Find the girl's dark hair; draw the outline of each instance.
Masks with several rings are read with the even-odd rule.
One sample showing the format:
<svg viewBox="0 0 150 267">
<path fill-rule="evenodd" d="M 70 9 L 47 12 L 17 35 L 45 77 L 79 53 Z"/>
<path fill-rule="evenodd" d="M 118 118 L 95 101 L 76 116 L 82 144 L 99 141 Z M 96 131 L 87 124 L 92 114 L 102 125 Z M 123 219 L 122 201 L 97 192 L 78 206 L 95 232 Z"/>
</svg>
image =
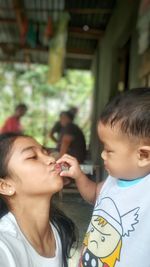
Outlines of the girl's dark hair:
<svg viewBox="0 0 150 267">
<path fill-rule="evenodd" d="M 120 128 L 122 132 L 129 135 L 130 136 L 134 136 L 142 138 L 150 138 L 150 88 L 137 88 L 135 89 L 129 90 L 119 94 L 110 101 L 105 107 L 100 117 L 100 121 L 104 124 L 110 124 L 112 128 L 114 126 L 119 122 Z"/>
<path fill-rule="evenodd" d="M 8 174 L 8 163 L 11 149 L 12 149 L 13 144 L 17 137 L 22 136 L 23 136 L 22 134 L 14 133 L 9 132 L 9 133 L 0 134 L 0 178 L 6 179 L 5 178 Z M 8 209 L 6 204 L 3 198 L 0 195 L 0 218 L 6 214 L 7 212 L 8 214 Z"/>
<path fill-rule="evenodd" d="M 68 267 L 68 265 L 67 261 L 70 255 L 70 250 L 74 242 L 77 241 L 76 237 L 77 231 L 75 225 L 70 218 L 67 217 L 64 213 L 54 206 L 53 202 L 52 202 L 50 214 L 50 217 L 51 221 L 58 231 L 60 236 L 60 238 L 62 245 L 62 254 L 64 267 Z M 11 150 L 14 142 L 18 137 L 29 137 L 29 136 L 17 133 L 8 133 L 4 134 L 1 134 L 0 137 L 0 178 L 6 179 L 5 178 L 8 174 L 8 163 L 10 155 Z M 0 197 L 0 218 L 6 214 L 7 212 L 8 214 L 8 209 L 6 204 L 3 198 Z"/>
<path fill-rule="evenodd" d="M 62 254 L 64 267 L 68 267 L 68 260 L 70 257 L 70 251 L 74 243 L 74 247 L 77 248 L 78 242 L 78 231 L 73 221 L 68 217 L 60 210 L 53 204 L 51 208 L 51 221 L 56 228 L 59 233 L 62 245 Z"/>
<path fill-rule="evenodd" d="M 4 178 L 3 179 L 8 175 L 8 164 L 10 153 L 11 150 L 14 142 L 17 138 L 17 137 L 26 136 L 20 133 L 9 132 L 9 133 L 0 134 L 0 178 Z"/>
</svg>

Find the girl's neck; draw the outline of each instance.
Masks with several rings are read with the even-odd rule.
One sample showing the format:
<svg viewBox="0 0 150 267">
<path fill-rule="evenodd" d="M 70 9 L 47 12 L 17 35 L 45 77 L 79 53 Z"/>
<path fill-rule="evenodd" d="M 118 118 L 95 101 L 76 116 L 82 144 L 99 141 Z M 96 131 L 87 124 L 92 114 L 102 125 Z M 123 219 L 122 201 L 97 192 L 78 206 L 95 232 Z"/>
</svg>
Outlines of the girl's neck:
<svg viewBox="0 0 150 267">
<path fill-rule="evenodd" d="M 36 207 L 33 207 L 33 205 L 29 208 L 24 207 L 18 211 L 19 210 L 13 210 L 12 212 L 14 215 L 21 231 L 22 233 L 31 245 L 41 256 L 50 257 L 51 257 L 55 255 L 55 249 L 56 245 L 55 244 L 55 240 L 51 225 L 50 224 L 49 212 L 50 210 L 50 205 L 43 205 L 45 206 L 36 203 Z"/>
</svg>

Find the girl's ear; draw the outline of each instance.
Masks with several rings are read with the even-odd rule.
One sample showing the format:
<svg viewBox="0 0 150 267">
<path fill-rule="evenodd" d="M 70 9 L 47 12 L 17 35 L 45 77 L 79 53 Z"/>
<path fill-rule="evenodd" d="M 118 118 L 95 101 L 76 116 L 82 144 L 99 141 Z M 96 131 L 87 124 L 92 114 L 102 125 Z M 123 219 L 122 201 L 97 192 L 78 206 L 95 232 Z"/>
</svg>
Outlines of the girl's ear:
<svg viewBox="0 0 150 267">
<path fill-rule="evenodd" d="M 15 193 L 15 188 L 13 184 L 13 183 L 10 182 L 9 179 L 5 178 L 6 179 L 0 178 L 0 194 L 7 196 L 13 196 Z"/>
<path fill-rule="evenodd" d="M 141 146 L 138 150 L 138 163 L 139 167 L 145 167 L 149 165 L 150 167 L 150 146 Z"/>
</svg>

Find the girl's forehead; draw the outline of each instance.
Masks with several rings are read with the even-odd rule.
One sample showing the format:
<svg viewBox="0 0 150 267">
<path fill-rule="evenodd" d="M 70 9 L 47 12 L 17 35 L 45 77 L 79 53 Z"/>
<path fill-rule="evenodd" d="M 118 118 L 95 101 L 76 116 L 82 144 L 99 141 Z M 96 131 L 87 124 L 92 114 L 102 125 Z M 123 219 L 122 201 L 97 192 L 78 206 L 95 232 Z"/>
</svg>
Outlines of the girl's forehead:
<svg viewBox="0 0 150 267">
<path fill-rule="evenodd" d="M 13 151 L 16 150 L 20 150 L 20 151 L 29 146 L 40 147 L 42 146 L 36 141 L 36 140 L 31 137 L 18 137 L 15 141 L 13 145 Z"/>
</svg>

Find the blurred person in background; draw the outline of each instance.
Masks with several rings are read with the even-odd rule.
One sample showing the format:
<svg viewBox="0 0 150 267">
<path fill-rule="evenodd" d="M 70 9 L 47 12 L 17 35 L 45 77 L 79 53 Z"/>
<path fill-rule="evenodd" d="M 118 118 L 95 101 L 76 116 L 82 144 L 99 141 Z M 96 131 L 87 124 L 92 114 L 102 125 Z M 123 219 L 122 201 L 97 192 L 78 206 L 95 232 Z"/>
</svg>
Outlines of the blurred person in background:
<svg viewBox="0 0 150 267">
<path fill-rule="evenodd" d="M 49 135 L 50 138 L 57 144 L 59 141 L 62 128 L 61 121 L 60 123 L 61 119 L 62 114 L 63 116 L 64 111 L 62 111 L 59 116 L 59 120 L 55 122 L 55 123 L 51 129 Z M 72 119 L 73 121 L 78 111 L 78 108 L 76 107 L 72 107 L 68 110 L 72 115 Z"/>
<path fill-rule="evenodd" d="M 73 122 L 74 117 L 70 111 L 63 112 L 60 119 L 60 123 L 62 127 L 61 134 L 60 132 L 60 137 L 57 148 L 59 152 L 59 157 L 60 157 L 66 153 L 67 153 L 77 158 L 77 159 L 79 163 L 83 163 L 86 158 L 86 143 L 84 135 L 82 131 L 79 126 L 74 123 Z"/>
<path fill-rule="evenodd" d="M 26 104 L 22 103 L 21 103 L 17 105 L 15 109 L 14 114 L 6 119 L 6 120 L 1 128 L 0 132 L 3 133 L 13 132 L 17 133 L 21 133 L 23 132 L 23 128 L 20 121 L 23 116 L 24 116 L 27 111 L 27 107 Z"/>
</svg>

